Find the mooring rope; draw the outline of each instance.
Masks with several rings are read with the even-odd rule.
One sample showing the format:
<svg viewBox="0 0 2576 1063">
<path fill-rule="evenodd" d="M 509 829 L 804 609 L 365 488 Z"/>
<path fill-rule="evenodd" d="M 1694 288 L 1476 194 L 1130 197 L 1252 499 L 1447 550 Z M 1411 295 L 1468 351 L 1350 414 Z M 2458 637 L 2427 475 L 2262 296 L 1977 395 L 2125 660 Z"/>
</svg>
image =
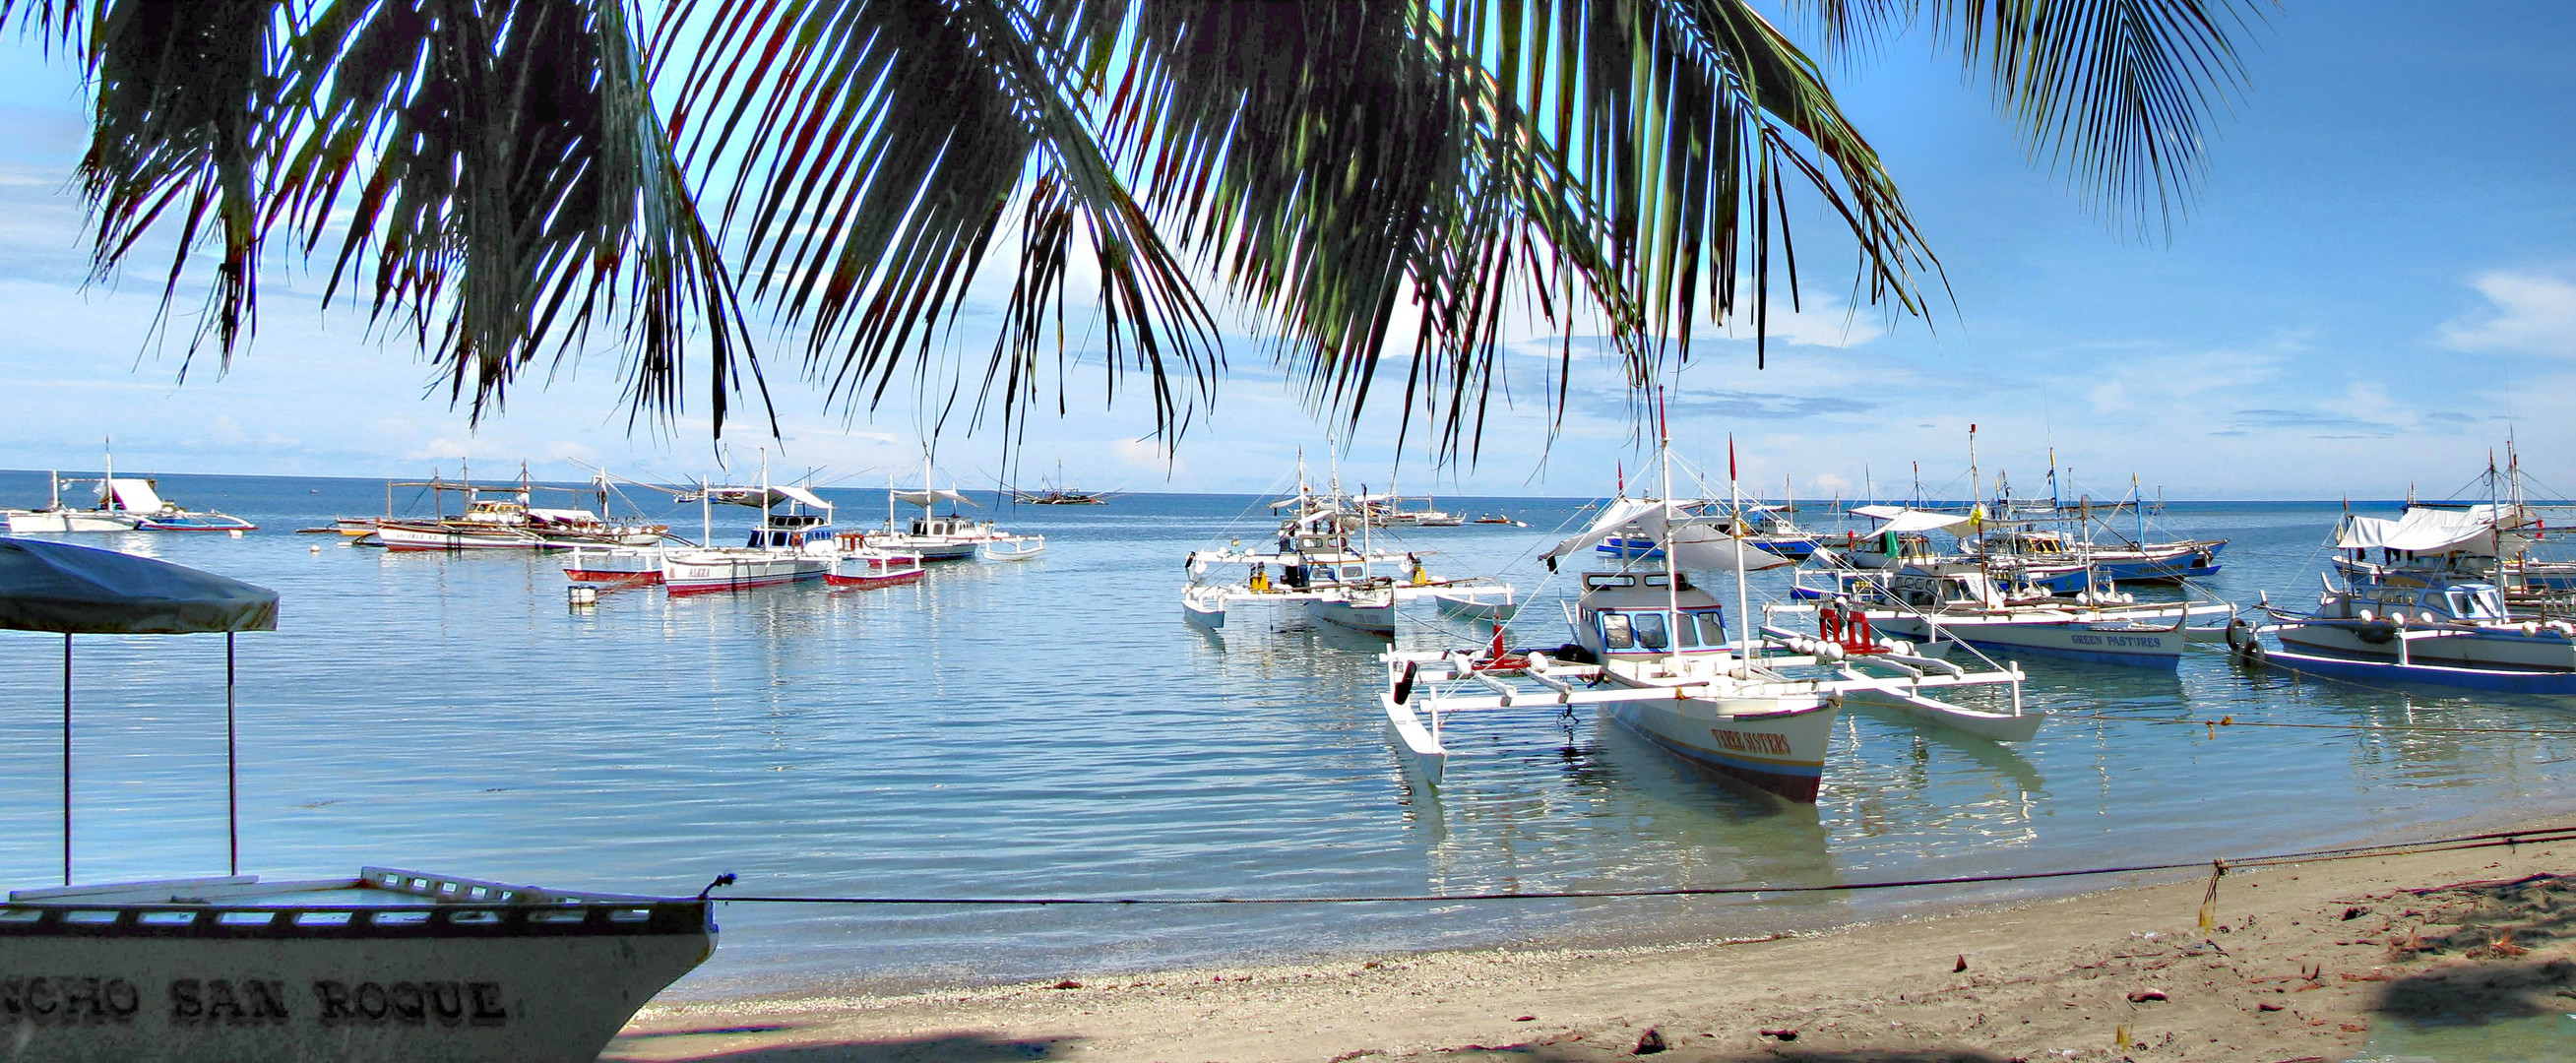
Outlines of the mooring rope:
<svg viewBox="0 0 2576 1063">
<path fill-rule="evenodd" d="M 1825 884 L 1750 886 L 1646 888 L 1627 890 L 1500 892 L 1456 894 L 1284 897 L 963 897 L 716 895 L 710 899 L 748 903 L 835 905 L 1054 906 L 1174 906 L 1447 903 L 1473 902 L 1856 892 L 1917 887 L 1970 885 L 2209 868 L 2213 860 L 2188 861 L 2065 870 Z M 2576 825 L 2530 830 L 2482 833 L 2411 842 L 2332 848 L 2219 860 L 2215 865 L 2230 869 L 2390 857 L 2426 853 L 2576 841 Z"/>
</svg>

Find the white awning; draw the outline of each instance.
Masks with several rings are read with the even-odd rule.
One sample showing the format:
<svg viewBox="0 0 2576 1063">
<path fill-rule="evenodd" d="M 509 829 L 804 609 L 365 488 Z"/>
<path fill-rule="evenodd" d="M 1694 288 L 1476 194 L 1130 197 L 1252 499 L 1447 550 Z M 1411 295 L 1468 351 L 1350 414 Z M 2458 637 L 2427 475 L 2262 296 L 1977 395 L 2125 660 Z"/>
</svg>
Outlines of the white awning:
<svg viewBox="0 0 2576 1063">
<path fill-rule="evenodd" d="M 2467 552 L 2481 556 L 2497 555 L 2495 528 L 2500 522 L 2510 529 L 2520 523 L 2511 506 L 2479 505 L 2460 509 L 2409 508 L 2398 520 L 2346 514 L 2336 533 L 2335 547 L 2346 549 L 2387 549 L 2423 553 Z"/>
<path fill-rule="evenodd" d="M 1659 511 L 1640 518 L 1638 524 L 1648 536 L 1665 545 L 1676 567 L 1694 572 L 1734 572 L 1739 566 L 1746 571 L 1756 571 L 1793 564 L 1791 560 L 1741 543 L 1734 537 L 1711 526 L 1707 521 L 1726 518 L 1680 516 L 1667 525 L 1666 513 Z"/>
<path fill-rule="evenodd" d="M 1591 549 L 1638 519 L 1642 514 L 1661 511 L 1662 501 L 1619 498 L 1603 508 L 1592 523 L 1583 532 L 1563 540 L 1541 556 L 1544 562 Z"/>
<path fill-rule="evenodd" d="M 894 498 L 898 501 L 927 508 L 942 500 L 968 505 L 977 505 L 972 500 L 956 490 L 930 488 L 921 490 L 899 489 L 892 492 Z"/>
<path fill-rule="evenodd" d="M 774 486 L 767 488 L 719 487 L 708 488 L 708 495 L 713 501 L 762 509 L 767 509 L 791 500 L 816 509 L 828 509 L 830 505 L 806 488 L 791 486 Z"/>
<path fill-rule="evenodd" d="M 1850 512 L 1884 523 L 1873 533 L 1899 533 L 1944 530 L 1970 523 L 1972 519 L 1969 515 L 1934 512 L 1887 505 L 1870 505 L 1853 508 Z"/>
<path fill-rule="evenodd" d="M 146 513 L 158 513 L 168 505 L 154 491 L 151 481 L 144 479 L 115 478 L 108 481 L 109 489 L 115 497 L 118 508 L 131 512 Z"/>
</svg>

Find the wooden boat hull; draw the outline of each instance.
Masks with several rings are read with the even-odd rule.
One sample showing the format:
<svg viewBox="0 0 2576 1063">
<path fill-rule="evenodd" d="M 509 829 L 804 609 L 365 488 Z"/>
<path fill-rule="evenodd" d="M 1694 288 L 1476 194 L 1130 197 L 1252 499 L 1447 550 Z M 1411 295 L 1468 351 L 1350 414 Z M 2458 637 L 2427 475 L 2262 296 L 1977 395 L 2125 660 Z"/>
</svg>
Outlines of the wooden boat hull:
<svg viewBox="0 0 2576 1063">
<path fill-rule="evenodd" d="M 1308 613 L 1312 618 L 1361 632 L 1391 638 L 1395 633 L 1396 611 L 1392 598 L 1382 603 L 1312 600 L 1307 602 Z"/>
<path fill-rule="evenodd" d="M 2576 640 L 2544 629 L 2535 635 L 2491 631 L 2407 640 L 2407 658 L 2414 663 L 2460 667 L 2576 672 Z M 2274 633 L 2286 649 L 2325 656 L 2396 661 L 2398 643 L 2393 625 L 2337 624 L 2285 625 Z"/>
<path fill-rule="evenodd" d="M 110 533 L 136 530 L 138 522 L 132 515 L 102 511 L 68 510 L 35 510 L 9 513 L 7 523 L 7 530 L 13 534 Z"/>
<path fill-rule="evenodd" d="M 708 593 L 759 588 L 824 578 L 829 566 L 823 558 L 792 556 L 710 556 L 703 554 L 677 554 L 664 558 L 661 578 L 668 594 Z"/>
<path fill-rule="evenodd" d="M 1679 697 L 1608 703 L 1602 711 L 1614 721 L 1669 752 L 1717 774 L 1795 802 L 1812 803 L 1817 799 L 1823 763 L 1840 708 L 1834 703 L 1810 697 L 1766 697 L 1717 699 Z"/>
<path fill-rule="evenodd" d="M 0 915 L 0 1025 L 17 1058 L 88 1063 L 193 1063 L 197 1061 L 511 1061 L 588 1063 L 648 999 L 711 955 L 717 935 L 704 900 L 639 900 L 617 903 L 461 905 L 425 897 L 388 907 L 283 901 L 256 907 L 201 903 L 12 903 Z"/>
<path fill-rule="evenodd" d="M 2418 663 L 2400 664 L 2391 659 L 2357 659 L 2285 649 L 2251 652 L 2245 655 L 2252 662 L 2320 676 L 2370 683 L 2404 683 L 2536 695 L 2576 696 L 2576 672 L 2470 667 L 2448 664 Z"/>
</svg>

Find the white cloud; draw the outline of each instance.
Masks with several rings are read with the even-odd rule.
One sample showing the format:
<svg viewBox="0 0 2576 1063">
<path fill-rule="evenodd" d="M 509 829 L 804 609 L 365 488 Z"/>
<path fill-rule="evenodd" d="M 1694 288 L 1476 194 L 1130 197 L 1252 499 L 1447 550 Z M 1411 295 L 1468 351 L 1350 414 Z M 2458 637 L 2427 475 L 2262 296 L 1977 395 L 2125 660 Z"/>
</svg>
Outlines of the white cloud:
<svg viewBox="0 0 2576 1063">
<path fill-rule="evenodd" d="M 2451 320 L 2438 331 L 2443 345 L 2459 351 L 2512 351 L 2553 355 L 2576 355 L 2576 283 L 2537 272 L 2489 271 L 2470 282 L 2491 304 L 2486 311 Z"/>
<path fill-rule="evenodd" d="M 1152 439 L 1125 439 L 1113 444 L 1113 453 L 1124 464 L 1160 475 L 1166 479 L 1177 480 L 1188 476 L 1188 466 L 1176 456 L 1164 453 L 1161 447 Z"/>
</svg>

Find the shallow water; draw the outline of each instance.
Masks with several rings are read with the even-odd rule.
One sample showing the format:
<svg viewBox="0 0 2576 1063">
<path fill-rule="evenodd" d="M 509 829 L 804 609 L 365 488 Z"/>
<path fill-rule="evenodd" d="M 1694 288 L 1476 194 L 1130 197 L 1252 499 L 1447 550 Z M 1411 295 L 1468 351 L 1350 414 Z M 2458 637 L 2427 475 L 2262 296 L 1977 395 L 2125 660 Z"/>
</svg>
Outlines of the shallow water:
<svg viewBox="0 0 2576 1063">
<path fill-rule="evenodd" d="M 837 594 L 817 585 L 673 599 L 656 590 L 609 593 L 595 609 L 570 610 L 555 558 L 391 554 L 292 529 L 383 508 L 381 481 L 166 476 L 164 494 L 262 523 L 244 539 L 166 534 L 79 538 L 231 574 L 283 592 L 281 630 L 241 637 L 244 870 L 277 875 L 347 874 L 364 862 L 596 889 L 693 893 L 721 871 L 741 874 L 736 893 L 921 897 L 1272 897 L 1809 884 L 2183 861 L 2401 838 L 2465 818 L 2533 818 L 2576 806 L 2571 750 L 2567 707 L 2556 700 L 2381 691 L 2243 671 L 2218 651 L 2195 650 L 2176 674 L 2031 660 L 2028 704 L 2061 714 L 2021 751 L 1851 714 L 1813 808 L 1733 792 L 1593 718 L 1491 720 L 1453 727 L 1448 783 L 1435 798 L 1406 785 L 1371 697 L 1371 641 L 1240 610 L 1221 634 L 1189 627 L 1176 604 L 1189 550 L 1268 534 L 1249 497 L 1136 495 L 1104 507 L 1003 509 L 1005 524 L 1049 536 L 1044 559 L 1007 566 L 944 566 L 914 587 Z M 1746 932 L 1840 922 L 1962 896 L 1997 898 L 2116 884 L 2084 879 L 1968 890 L 1682 899 L 1232 907 L 727 906 L 723 948 L 678 991 L 699 996 L 857 984 L 976 981 L 1551 939 Z M 203 873 L 223 863 L 221 639 L 84 637 L 77 643 L 76 868 L 84 881 Z M 14 676 L 0 739 L 0 881 L 42 886 L 58 878 L 58 637 L 0 633 L 0 673 Z M 2164 529 L 2233 539 L 2214 590 L 2239 599 L 2312 595 L 2335 505 L 2177 505 Z M 1535 549 L 1576 503 L 1444 498 L 1446 509 L 1507 510 L 1534 526 L 1422 529 L 1401 537 L 1442 573 L 1491 572 L 1536 587 Z M 1562 642 L 1558 582 L 1525 608 L 1516 642 Z M 1459 642 L 1426 607 L 1401 636 L 1408 645 Z M 884 514 L 881 492 L 829 491 L 858 524 Z M 43 476 L 0 472 L 0 502 L 41 500 Z M 2200 726 L 2227 715 L 2242 723 L 2328 723 L 2329 729 Z M 695 509 L 662 514 L 694 530 Z"/>
</svg>

